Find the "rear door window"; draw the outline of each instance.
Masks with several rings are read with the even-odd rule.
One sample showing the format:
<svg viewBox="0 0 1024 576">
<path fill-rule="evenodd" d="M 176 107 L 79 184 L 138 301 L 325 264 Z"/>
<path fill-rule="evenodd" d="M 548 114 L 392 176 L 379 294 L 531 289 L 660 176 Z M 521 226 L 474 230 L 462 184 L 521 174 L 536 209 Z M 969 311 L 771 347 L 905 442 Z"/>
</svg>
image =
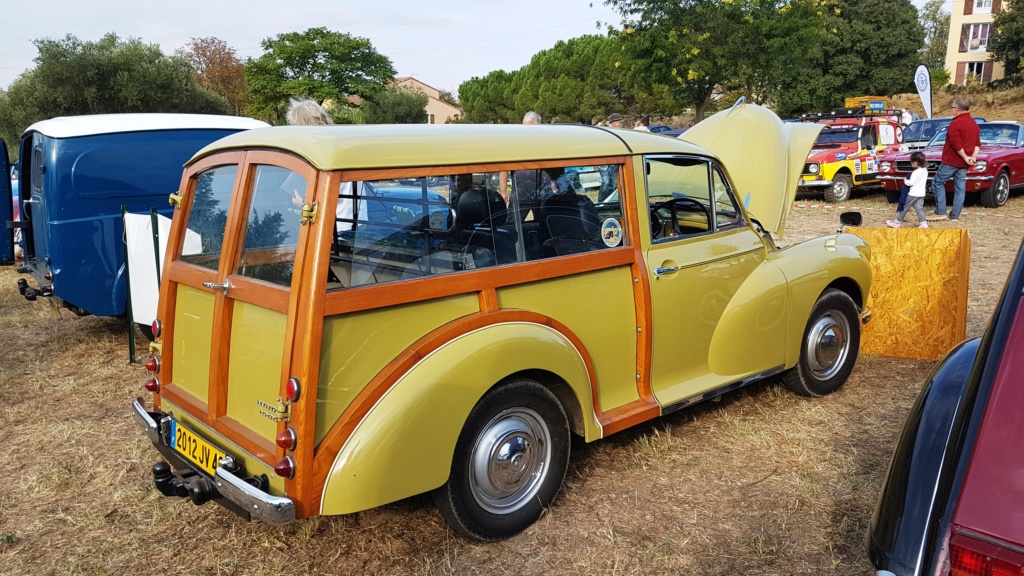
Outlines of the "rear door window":
<svg viewBox="0 0 1024 576">
<path fill-rule="evenodd" d="M 181 256 L 182 261 L 216 271 L 219 266 L 219 258 L 223 246 L 227 216 L 238 167 L 234 164 L 205 170 L 196 177 L 196 186 L 186 226 L 185 238 Z"/>
</svg>

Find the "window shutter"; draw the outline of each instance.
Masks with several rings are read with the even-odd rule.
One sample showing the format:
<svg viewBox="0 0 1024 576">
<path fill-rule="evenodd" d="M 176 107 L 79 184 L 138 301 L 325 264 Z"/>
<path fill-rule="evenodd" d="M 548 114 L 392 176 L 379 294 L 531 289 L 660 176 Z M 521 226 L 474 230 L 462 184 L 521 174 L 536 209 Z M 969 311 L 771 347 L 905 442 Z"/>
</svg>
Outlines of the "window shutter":
<svg viewBox="0 0 1024 576">
<path fill-rule="evenodd" d="M 964 0 L 964 15 L 971 15 L 973 12 L 973 8 L 976 0 Z"/>
<path fill-rule="evenodd" d="M 970 36 L 970 24 L 963 24 L 961 30 L 958 52 L 967 52 Z"/>
<path fill-rule="evenodd" d="M 993 14 L 997 13 L 1001 10 L 1002 4 L 1002 0 L 995 0 L 993 1 L 992 12 Z"/>
<path fill-rule="evenodd" d="M 991 80 L 993 68 L 993 62 L 984 62 L 983 65 L 981 79 L 981 83 L 989 83 Z"/>
<path fill-rule="evenodd" d="M 965 76 L 966 62 L 957 62 L 954 84 L 959 85 L 963 85 Z"/>
</svg>

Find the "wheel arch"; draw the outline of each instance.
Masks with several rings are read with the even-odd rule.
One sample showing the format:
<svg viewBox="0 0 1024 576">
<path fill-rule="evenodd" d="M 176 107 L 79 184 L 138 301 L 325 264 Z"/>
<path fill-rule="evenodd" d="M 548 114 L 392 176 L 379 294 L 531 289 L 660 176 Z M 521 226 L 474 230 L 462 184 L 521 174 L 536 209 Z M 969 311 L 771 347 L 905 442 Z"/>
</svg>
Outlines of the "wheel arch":
<svg viewBox="0 0 1024 576">
<path fill-rule="evenodd" d="M 334 459 L 325 481 L 321 501 L 321 514 L 346 514 L 375 507 L 435 489 L 447 481 L 457 440 L 472 409 L 488 391 L 512 379 L 523 377 L 532 379 L 549 389 L 562 405 L 572 431 L 590 440 L 602 435 L 593 401 L 591 381 L 583 351 L 576 348 L 569 337 L 550 326 L 527 322 L 505 322 L 483 327 L 453 339 L 425 357 L 397 380 L 359 422 Z"/>
</svg>

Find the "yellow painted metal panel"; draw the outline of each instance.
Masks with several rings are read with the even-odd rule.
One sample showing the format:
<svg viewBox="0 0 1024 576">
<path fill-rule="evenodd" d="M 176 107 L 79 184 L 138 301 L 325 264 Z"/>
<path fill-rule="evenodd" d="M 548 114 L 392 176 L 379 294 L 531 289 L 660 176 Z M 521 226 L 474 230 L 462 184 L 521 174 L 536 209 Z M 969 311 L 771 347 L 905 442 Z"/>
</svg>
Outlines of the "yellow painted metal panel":
<svg viewBox="0 0 1024 576">
<path fill-rule="evenodd" d="M 372 168 L 403 168 L 537 160 L 547 160 L 658 153 L 708 154 L 705 150 L 683 141 L 634 130 L 614 130 L 578 125 L 544 125 L 540 126 L 475 124 L 423 125 L 408 124 L 404 125 L 352 125 L 276 127 L 243 131 L 226 137 L 199 151 L 189 163 L 216 152 L 231 149 L 278 149 L 295 153 L 317 168 L 325 170 Z"/>
<path fill-rule="evenodd" d="M 455 319 L 480 311 L 476 295 L 463 295 L 429 301 L 325 318 L 320 361 L 320 379 L 317 392 L 316 439 L 318 444 L 355 397 L 381 370 L 417 340 L 435 329 Z"/>
<path fill-rule="evenodd" d="M 605 411 L 637 400 L 636 361 L 637 329 L 631 272 L 628 266 L 499 289 L 498 298 L 501 307 L 523 309 L 546 315 L 562 323 L 580 339 L 593 361 L 601 409 Z"/>
<path fill-rule="evenodd" d="M 235 301 L 233 314 L 230 347 L 226 414 L 262 437 L 272 439 L 276 436 L 277 426 L 275 421 L 260 412 L 270 412 L 266 407 L 261 408 L 260 403 L 275 406 L 280 395 L 281 383 L 281 372 L 284 355 L 284 341 L 287 316 L 252 304 Z"/>
<path fill-rule="evenodd" d="M 214 298 L 212 294 L 180 284 L 177 288 L 177 298 L 174 323 L 174 350 L 173 383 L 187 392 L 204 401 L 208 401 L 210 360 L 212 333 Z"/>
<path fill-rule="evenodd" d="M 227 454 L 240 459 L 245 467 L 246 474 L 253 476 L 266 475 L 270 486 L 269 492 L 274 495 L 281 496 L 285 495 L 284 478 L 274 473 L 273 468 L 227 439 L 201 422 L 195 419 L 187 412 L 164 398 L 162 402 L 162 410 L 168 412 L 177 420 Z"/>
<path fill-rule="evenodd" d="M 323 492 L 322 514 L 346 514 L 375 507 L 436 488 L 447 480 L 457 439 L 469 412 L 486 391 L 509 374 L 527 370 L 549 371 L 568 384 L 578 403 L 587 440 L 600 438 L 600 428 L 593 410 L 585 365 L 572 344 L 552 328 L 530 323 L 506 323 L 486 327 L 458 338 L 427 357 L 396 383 L 361 422 L 334 462 Z"/>
</svg>

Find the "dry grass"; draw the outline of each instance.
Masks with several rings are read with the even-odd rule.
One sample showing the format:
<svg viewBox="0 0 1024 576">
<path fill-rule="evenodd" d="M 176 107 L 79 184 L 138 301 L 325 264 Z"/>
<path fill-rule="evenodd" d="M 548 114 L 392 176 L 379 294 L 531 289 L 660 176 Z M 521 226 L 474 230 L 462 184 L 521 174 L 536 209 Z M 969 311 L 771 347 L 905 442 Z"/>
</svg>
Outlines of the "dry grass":
<svg viewBox="0 0 1024 576">
<path fill-rule="evenodd" d="M 862 549 L 865 531 L 888 460 L 909 408 L 934 363 L 863 355 L 846 387 L 829 397 L 813 400 L 792 396 L 774 383 L 764 383 L 631 429 L 594 444 L 575 443 L 565 490 L 549 512 L 533 528 L 505 542 L 481 544 L 451 535 L 425 496 L 350 516 L 308 519 L 281 528 L 245 522 L 214 505 L 200 507 L 159 496 L 151 486 L 149 467 L 158 458 L 131 421 L 128 404 L 141 390 L 145 370 L 129 364 L 124 324 L 112 319 L 59 316 L 44 302 L 28 303 L 15 292 L 15 270 L 0 267 L 0 428 L 4 444 L 0 456 L 0 573 L 11 575 L 238 574 L 606 575 L 652 574 L 873 574 Z M 1014 197 L 1006 208 L 990 212 L 971 205 L 961 224 L 970 230 L 973 245 L 968 335 L 977 337 L 985 327 L 1024 231 L 1024 198 Z M 795 208 L 785 242 L 834 231 L 839 216 L 836 208 Z M 879 226 L 891 213 L 878 191 L 854 197 L 870 225 Z"/>
</svg>

